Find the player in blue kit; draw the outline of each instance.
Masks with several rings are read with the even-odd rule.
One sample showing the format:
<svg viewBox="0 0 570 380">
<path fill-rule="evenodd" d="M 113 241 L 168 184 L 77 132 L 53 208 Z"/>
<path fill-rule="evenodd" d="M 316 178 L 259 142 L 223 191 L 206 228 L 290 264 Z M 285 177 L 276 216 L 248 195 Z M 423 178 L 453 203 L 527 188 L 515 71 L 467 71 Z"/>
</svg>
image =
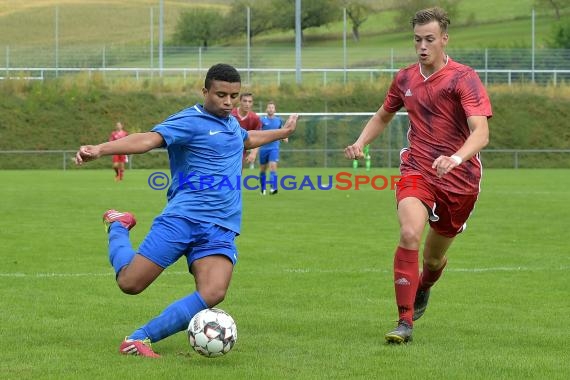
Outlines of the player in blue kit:
<svg viewBox="0 0 570 380">
<path fill-rule="evenodd" d="M 277 194 L 278 190 L 277 185 L 278 180 L 277 175 L 277 169 L 279 158 L 280 141 L 277 140 L 264 145 L 259 149 L 260 163 L 260 180 L 261 194 L 266 195 L 267 180 L 266 175 L 267 168 L 269 165 L 270 175 L 270 180 L 269 182 L 271 186 L 270 191 L 271 195 Z M 279 117 L 275 115 L 276 109 L 275 103 L 272 101 L 268 101 L 266 109 L 266 116 L 261 117 L 262 126 L 262 130 L 279 130 L 283 125 L 283 121 Z M 288 138 L 285 138 L 281 141 L 288 142 Z"/>
<path fill-rule="evenodd" d="M 124 293 L 137 294 L 146 289 L 166 268 L 185 255 L 196 288 L 193 293 L 172 303 L 157 316 L 125 338 L 119 349 L 120 353 L 150 357 L 160 357 L 151 349 L 151 344 L 186 329 L 191 318 L 201 310 L 215 306 L 223 300 L 226 294 L 238 256 L 234 238 L 240 233 L 242 207 L 241 188 L 234 185 L 241 175 L 243 150 L 255 148 L 290 135 L 296 128 L 297 115 L 292 115 L 281 129 L 269 131 L 245 131 L 230 113 L 236 102 L 241 89 L 241 79 L 237 70 L 230 65 L 218 64 L 211 67 L 207 73 L 203 90 L 204 105 L 197 104 L 171 116 L 148 132 L 132 134 L 119 140 L 96 145 L 81 146 L 75 157 L 77 165 L 104 156 L 122 154 L 140 154 L 155 148 L 167 147 L 171 172 L 171 185 L 167 193 L 167 203 L 161 214 L 155 219 L 149 232 L 137 251 L 133 250 L 129 237 L 129 231 L 137 222 L 131 213 L 109 210 L 102 215 L 109 237 L 109 259 L 115 271 L 117 284 Z M 208 178 L 208 186 L 204 187 L 203 178 Z"/>
</svg>

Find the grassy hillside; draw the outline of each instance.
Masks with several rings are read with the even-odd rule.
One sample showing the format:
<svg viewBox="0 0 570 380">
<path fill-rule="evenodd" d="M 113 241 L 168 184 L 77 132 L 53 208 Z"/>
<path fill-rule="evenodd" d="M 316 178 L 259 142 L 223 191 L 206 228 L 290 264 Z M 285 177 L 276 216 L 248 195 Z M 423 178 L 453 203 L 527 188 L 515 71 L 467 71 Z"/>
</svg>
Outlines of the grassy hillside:
<svg viewBox="0 0 570 380">
<path fill-rule="evenodd" d="M 28 0 L 24 1 L 0 0 L 0 46 L 53 46 L 55 33 L 55 10 L 58 9 L 59 45 L 108 44 L 148 44 L 150 36 L 150 9 L 154 11 L 154 38 L 158 39 L 158 0 Z M 465 47 L 530 46 L 531 25 L 530 18 L 533 0 L 507 0 L 498 2 L 494 0 L 468 1 L 460 1 L 457 19 L 452 20 L 452 31 L 458 38 L 453 40 L 453 47 Z M 393 33 L 395 11 L 380 8 L 388 6 L 371 1 L 377 12 L 369 17 L 361 29 L 363 39 L 360 44 L 373 46 L 394 47 L 409 46 L 409 33 Z M 221 12 L 227 11 L 231 0 L 208 1 L 164 0 L 164 16 L 165 39 L 170 40 L 180 13 L 193 7 L 213 7 Z M 341 22 L 323 27 L 310 29 L 306 33 L 308 47 L 338 43 L 342 36 L 343 26 Z M 554 21 L 553 11 L 537 9 L 536 31 L 537 41 L 540 45 L 550 32 L 550 24 Z M 255 43 L 282 43 L 291 44 L 294 40 L 292 32 L 273 32 L 255 38 Z"/>
<path fill-rule="evenodd" d="M 4 82 L 0 88 L 0 111 L 3 116 L 0 120 L 0 150 L 31 149 L 76 149 L 79 145 L 105 141 L 116 120 L 122 120 L 131 132 L 146 131 L 169 115 L 202 99 L 197 87 L 190 87 L 181 91 L 165 88 L 157 88 L 120 91 L 106 88 L 102 83 L 84 87 L 56 82 L 41 84 L 33 83 L 21 89 L 21 82 Z M 533 88 L 489 87 L 495 114 L 491 122 L 492 131 L 491 148 L 570 148 L 570 137 L 567 124 L 560 121 L 570 119 L 570 89 L 564 86 L 555 88 Z M 387 88 L 387 82 L 374 85 L 362 84 L 347 86 L 330 86 L 326 88 L 294 88 L 290 86 L 269 86 L 252 88 L 253 92 L 260 95 L 256 97 L 256 104 L 259 108 L 270 99 L 276 100 L 279 112 L 372 112 L 376 110 Z M 353 131 L 359 131 L 362 126 L 361 122 L 347 127 Z M 298 139 L 307 137 L 304 130 Z"/>
<path fill-rule="evenodd" d="M 186 105 L 200 101 L 200 82 L 167 87 L 162 83 L 144 82 L 142 86 L 116 85 L 112 88 L 96 77 L 89 79 L 79 77 L 44 84 L 7 81 L 0 82 L 0 150 L 27 149 L 74 149 L 81 144 L 105 140 L 116 120 L 123 120 L 130 131 L 145 130 Z M 158 0 L 30 0 L 24 1 L 0 0 L 0 46 L 53 46 L 55 8 L 59 13 L 60 44 L 64 46 L 74 45 L 121 44 L 129 45 L 148 44 L 149 34 L 150 8 L 154 9 L 155 35 L 157 39 Z M 570 148 L 568 132 L 561 121 L 570 119 L 568 86 L 553 88 L 489 87 L 495 113 L 492 123 L 491 148 Z M 461 1 L 457 20 L 452 23 L 451 44 L 452 48 L 471 47 L 530 47 L 530 13 L 533 0 L 484 1 Z M 388 83 L 373 84 L 368 83 L 294 88 L 288 85 L 257 87 L 253 88 L 259 106 L 269 99 L 276 100 L 281 112 L 371 112 L 376 110 Z M 349 39 L 349 47 L 359 46 L 377 55 L 382 49 L 412 47 L 409 33 L 395 32 L 394 11 L 384 9 L 372 15 L 362 27 L 362 40 L 357 44 Z M 172 32 L 180 12 L 194 6 L 210 6 L 225 12 L 230 1 L 209 1 L 165 0 L 165 23 L 166 39 Z M 339 23 L 306 31 L 306 48 L 337 49 L 341 45 L 342 25 Z M 291 46 L 294 37 L 291 32 L 274 32 L 254 38 L 255 47 Z M 537 42 L 548 34 L 554 18 L 552 12 L 537 12 Z M 292 59 L 291 53 L 288 57 L 267 54 L 277 60 Z M 365 59 L 355 49 L 351 59 Z M 356 123 L 352 128 L 356 131 L 362 126 Z M 236 38 L 237 47 L 244 43 Z"/>
</svg>

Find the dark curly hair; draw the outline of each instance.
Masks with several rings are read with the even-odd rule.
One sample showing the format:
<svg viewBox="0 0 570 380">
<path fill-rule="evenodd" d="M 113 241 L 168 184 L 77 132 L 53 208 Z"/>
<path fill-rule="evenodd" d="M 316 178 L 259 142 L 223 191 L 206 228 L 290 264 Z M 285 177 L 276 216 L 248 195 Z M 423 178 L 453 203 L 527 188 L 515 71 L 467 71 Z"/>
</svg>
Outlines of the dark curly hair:
<svg viewBox="0 0 570 380">
<path fill-rule="evenodd" d="M 205 80 L 204 85 L 206 89 L 210 89 L 213 80 L 228 82 L 231 83 L 241 83 L 241 78 L 239 73 L 233 66 L 226 64 L 220 63 L 212 66 L 207 72 Z"/>
</svg>

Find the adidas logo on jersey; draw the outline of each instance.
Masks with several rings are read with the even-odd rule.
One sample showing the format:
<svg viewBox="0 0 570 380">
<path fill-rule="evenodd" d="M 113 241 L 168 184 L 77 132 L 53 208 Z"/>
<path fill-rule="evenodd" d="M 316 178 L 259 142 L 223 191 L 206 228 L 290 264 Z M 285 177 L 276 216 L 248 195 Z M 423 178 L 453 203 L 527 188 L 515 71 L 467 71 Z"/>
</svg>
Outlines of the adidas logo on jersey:
<svg viewBox="0 0 570 380">
<path fill-rule="evenodd" d="M 412 95 L 412 93 L 410 89 L 407 89 L 406 93 L 405 91 L 405 96 L 407 97 L 411 97 Z"/>
</svg>

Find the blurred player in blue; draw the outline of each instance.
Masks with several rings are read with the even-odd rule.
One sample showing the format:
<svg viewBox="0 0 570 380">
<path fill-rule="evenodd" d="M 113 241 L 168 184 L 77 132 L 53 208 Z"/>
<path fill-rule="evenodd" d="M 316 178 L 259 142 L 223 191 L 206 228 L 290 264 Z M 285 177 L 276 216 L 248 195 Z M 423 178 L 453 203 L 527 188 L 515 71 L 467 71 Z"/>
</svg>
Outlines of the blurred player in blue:
<svg viewBox="0 0 570 380">
<path fill-rule="evenodd" d="M 278 182 L 277 173 L 277 169 L 279 158 L 280 141 L 277 140 L 264 145 L 259 149 L 260 163 L 260 176 L 261 194 L 266 196 L 267 179 L 266 174 L 267 168 L 269 165 L 270 175 L 270 180 L 269 182 L 271 186 L 270 191 L 271 195 L 277 194 L 278 190 L 277 184 Z M 266 116 L 261 117 L 262 130 L 279 130 L 283 125 L 282 119 L 275 115 L 276 109 L 275 103 L 272 101 L 268 101 L 266 109 Z M 285 138 L 281 141 L 288 142 L 288 138 Z"/>
<path fill-rule="evenodd" d="M 133 250 L 129 237 L 129 231 L 137 222 L 132 213 L 109 210 L 102 215 L 109 237 L 109 259 L 115 271 L 118 286 L 125 294 L 140 294 L 168 267 L 184 256 L 195 283 L 196 291 L 171 304 L 158 315 L 126 337 L 119 347 L 120 354 L 159 357 L 151 348 L 151 344 L 186 329 L 191 318 L 200 310 L 213 307 L 224 300 L 238 256 L 234 240 L 240 233 L 242 209 L 241 187 L 235 186 L 241 177 L 243 151 L 289 136 L 296 128 L 297 115 L 292 115 L 282 129 L 267 131 L 245 131 L 230 113 L 241 91 L 241 79 L 237 70 L 228 64 L 215 64 L 207 73 L 203 90 L 204 102 L 185 109 L 171 116 L 148 132 L 132 134 L 119 140 L 96 145 L 81 146 L 75 157 L 77 165 L 104 156 L 120 154 L 140 154 L 155 148 L 167 147 L 171 172 L 171 185 L 167 193 L 168 202 L 160 215 L 156 217 L 149 232 L 137 250 Z M 204 188 L 204 178 L 209 180 Z"/>
</svg>

